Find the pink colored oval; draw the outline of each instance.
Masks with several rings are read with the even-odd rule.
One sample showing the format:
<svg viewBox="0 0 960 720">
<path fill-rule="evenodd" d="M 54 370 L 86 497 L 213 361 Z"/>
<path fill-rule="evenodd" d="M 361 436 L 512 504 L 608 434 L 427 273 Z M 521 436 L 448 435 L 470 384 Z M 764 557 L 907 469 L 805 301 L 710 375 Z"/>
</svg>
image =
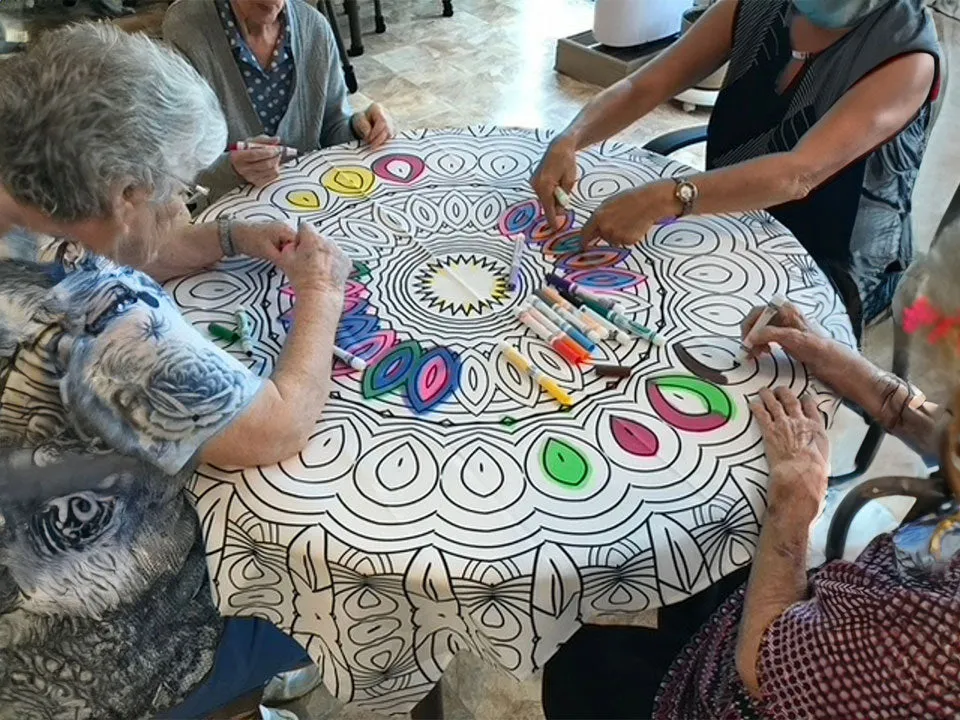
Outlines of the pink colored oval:
<svg viewBox="0 0 960 720">
<path fill-rule="evenodd" d="M 380 178 L 388 182 L 401 185 L 409 185 L 419 180 L 426 170 L 426 166 L 423 160 L 417 156 L 406 154 L 389 154 L 378 158 L 371 166 L 372 171 Z"/>
<path fill-rule="evenodd" d="M 644 458 L 654 457 L 658 453 L 660 446 L 659 440 L 649 428 L 634 421 L 614 416 L 610 420 L 611 431 L 618 445 L 627 452 L 633 455 Z"/>
</svg>

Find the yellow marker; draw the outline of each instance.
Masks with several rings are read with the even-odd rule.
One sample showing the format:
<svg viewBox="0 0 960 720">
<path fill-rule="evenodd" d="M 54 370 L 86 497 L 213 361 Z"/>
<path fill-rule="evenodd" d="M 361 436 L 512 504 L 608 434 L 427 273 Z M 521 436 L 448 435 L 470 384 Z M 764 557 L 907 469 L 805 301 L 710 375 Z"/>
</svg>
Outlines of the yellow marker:
<svg viewBox="0 0 960 720">
<path fill-rule="evenodd" d="M 518 369 L 526 374 L 539 384 L 541 388 L 561 404 L 565 406 L 572 406 L 574 402 L 573 398 L 553 379 L 536 368 L 531 361 L 505 341 L 500 341 L 499 348 L 507 360 Z"/>
</svg>

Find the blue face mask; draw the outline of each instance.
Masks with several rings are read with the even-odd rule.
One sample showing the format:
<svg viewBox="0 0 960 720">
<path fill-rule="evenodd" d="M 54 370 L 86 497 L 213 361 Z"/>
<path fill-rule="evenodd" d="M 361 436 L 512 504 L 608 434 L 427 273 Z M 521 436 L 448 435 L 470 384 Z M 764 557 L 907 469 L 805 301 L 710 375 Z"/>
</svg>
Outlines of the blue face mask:
<svg viewBox="0 0 960 720">
<path fill-rule="evenodd" d="M 798 13 L 804 16 L 817 26 L 826 29 L 840 29 L 854 26 L 868 15 L 891 0 L 793 0 L 794 7 Z"/>
</svg>

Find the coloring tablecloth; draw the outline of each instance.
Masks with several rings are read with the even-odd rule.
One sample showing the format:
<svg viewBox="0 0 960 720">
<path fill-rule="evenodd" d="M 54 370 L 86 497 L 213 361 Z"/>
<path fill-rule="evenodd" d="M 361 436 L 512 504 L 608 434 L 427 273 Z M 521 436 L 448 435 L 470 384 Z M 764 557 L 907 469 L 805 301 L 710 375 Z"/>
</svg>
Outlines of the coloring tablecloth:
<svg viewBox="0 0 960 720">
<path fill-rule="evenodd" d="M 260 615 L 295 635 L 321 666 L 326 685 L 339 698 L 382 713 L 405 713 L 429 691 L 457 650 L 469 650 L 521 678 L 543 665 L 582 622 L 678 602 L 750 561 L 765 505 L 766 465 L 759 431 L 748 410 L 747 398 L 771 384 L 815 391 L 825 412 L 832 413 L 837 401 L 786 357 L 739 361 L 739 324 L 749 309 L 781 291 L 838 339 L 854 342 L 842 305 L 815 263 L 784 228 L 763 212 L 688 219 L 657 228 L 646 242 L 629 252 L 607 247 L 581 252 L 577 230 L 602 201 L 614 193 L 686 169 L 679 164 L 612 141 L 582 154 L 567 231 L 551 234 L 527 183 L 550 138 L 533 131 L 478 127 L 406 133 L 378 151 L 341 147 L 305 156 L 268 187 L 236 191 L 207 210 L 204 220 L 229 212 L 238 218 L 310 221 L 353 256 L 358 268 L 350 281 L 338 343 L 371 362 L 365 374 L 337 365 L 331 399 L 307 449 L 277 466 L 237 470 L 202 467 L 194 484 L 218 604 L 225 615 Z M 600 344 L 600 356 L 636 368 L 631 379 L 615 383 L 575 368 L 518 324 L 513 313 L 555 265 L 596 291 L 614 293 L 636 320 L 664 335 L 667 346 Z M 270 373 L 283 344 L 293 302 L 282 274 L 264 262 L 236 258 L 215 270 L 169 283 L 169 290 L 192 323 L 230 322 L 238 304 L 253 308 L 258 343 L 252 360 L 229 348 L 264 377 Z M 570 389 L 578 403 L 565 412 L 531 380 L 503 361 L 496 347 L 504 337 Z M 527 236 L 519 291 L 506 287 L 515 232 Z"/>
</svg>

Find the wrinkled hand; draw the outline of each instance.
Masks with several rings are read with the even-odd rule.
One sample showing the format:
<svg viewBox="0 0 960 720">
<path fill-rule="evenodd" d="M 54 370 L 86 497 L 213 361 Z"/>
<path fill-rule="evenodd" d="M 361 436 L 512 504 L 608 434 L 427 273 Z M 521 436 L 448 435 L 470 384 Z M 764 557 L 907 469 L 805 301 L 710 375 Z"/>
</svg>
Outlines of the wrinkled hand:
<svg viewBox="0 0 960 720">
<path fill-rule="evenodd" d="M 552 227 L 558 231 L 560 227 L 559 218 L 565 216 L 566 210 L 557 200 L 555 194 L 556 188 L 560 187 L 568 194 L 572 192 L 577 177 L 576 149 L 574 144 L 568 139 L 561 137 L 551 143 L 531 179 L 531 185 L 539 200 L 546 216 Z"/>
<path fill-rule="evenodd" d="M 667 217 L 672 217 L 675 213 L 674 183 L 656 182 L 634 189 L 621 192 L 609 198 L 597 209 L 584 227 L 581 238 L 586 247 L 602 239 L 613 246 L 631 246 L 641 242 L 653 225 Z"/>
<path fill-rule="evenodd" d="M 790 303 L 786 303 L 777 313 L 766 328 L 757 332 L 752 339 L 751 357 L 771 353 L 771 344 L 777 344 L 794 359 L 802 363 L 815 375 L 819 377 L 824 367 L 824 361 L 828 362 L 831 355 L 828 351 L 831 341 L 819 335 L 798 308 Z M 753 327 L 764 308 L 759 306 L 751 311 L 741 325 L 742 337 L 745 338 Z"/>
<path fill-rule="evenodd" d="M 377 103 L 372 103 L 364 112 L 354 114 L 351 119 L 355 134 L 366 144 L 375 149 L 381 146 L 395 136 L 395 127 L 392 119 L 386 111 Z"/>
<path fill-rule="evenodd" d="M 299 230 L 293 243 L 285 245 L 281 252 L 278 267 L 285 272 L 298 297 L 311 293 L 315 293 L 342 297 L 346 283 L 352 267 L 351 261 L 337 244 L 317 234 L 312 226 L 304 223 Z"/>
<path fill-rule="evenodd" d="M 234 221 L 231 225 L 231 236 L 238 253 L 252 257 L 264 259 L 276 265 L 280 263 L 281 253 L 285 246 L 296 243 L 296 232 L 282 222 L 242 222 Z"/>
<path fill-rule="evenodd" d="M 281 160 L 280 139 L 276 137 L 261 135 L 247 141 L 272 147 L 258 148 L 230 151 L 230 161 L 238 175 L 248 182 L 258 187 L 268 184 L 279 177 Z"/>
<path fill-rule="evenodd" d="M 829 442 L 823 417 L 811 397 L 806 395 L 798 399 L 790 390 L 781 387 L 774 391 L 764 388 L 750 407 L 762 430 L 770 470 L 769 505 L 779 510 L 809 514 L 811 520 L 819 514 L 826 496 L 829 471 Z"/>
</svg>

